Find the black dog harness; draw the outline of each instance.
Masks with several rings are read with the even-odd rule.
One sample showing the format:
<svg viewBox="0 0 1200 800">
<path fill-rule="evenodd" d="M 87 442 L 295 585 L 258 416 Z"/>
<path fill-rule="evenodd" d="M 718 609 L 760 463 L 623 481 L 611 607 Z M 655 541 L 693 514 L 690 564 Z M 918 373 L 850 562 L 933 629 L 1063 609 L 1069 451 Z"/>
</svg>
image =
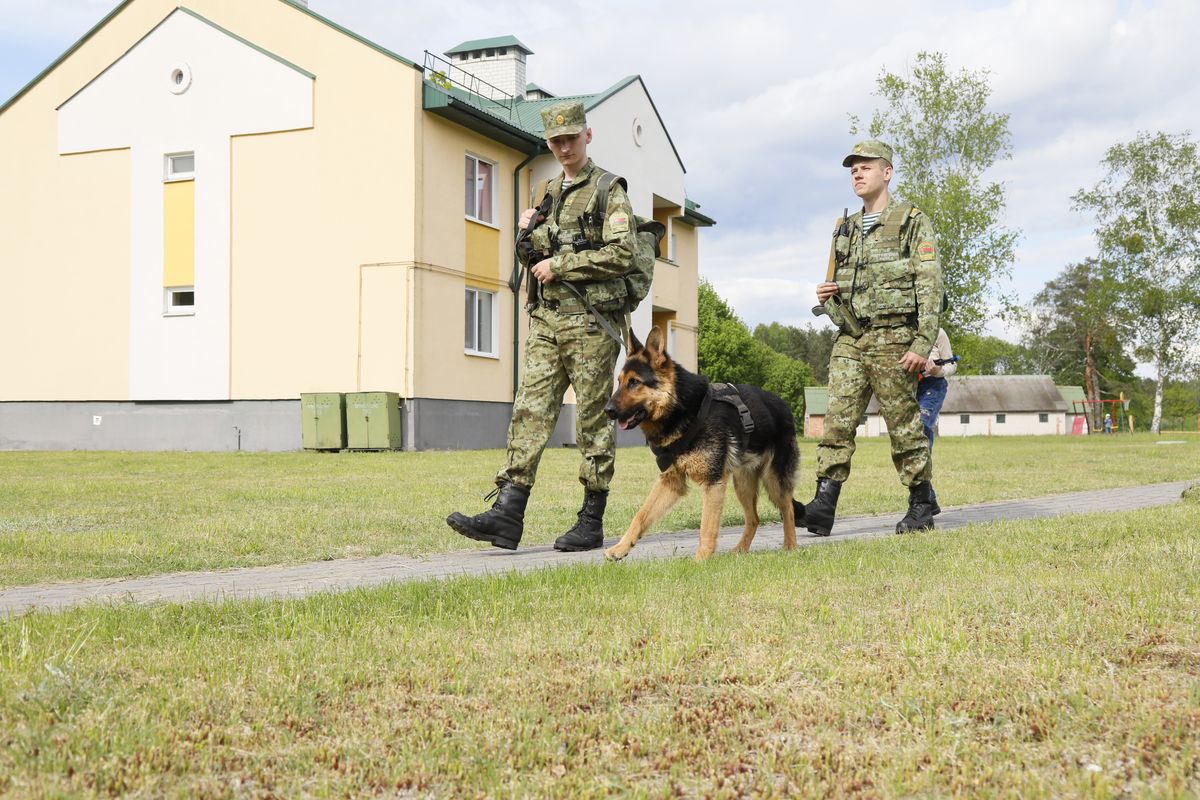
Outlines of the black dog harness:
<svg viewBox="0 0 1200 800">
<path fill-rule="evenodd" d="M 755 424 L 751 414 L 734 385 L 727 383 L 715 385 L 710 384 L 706 392 L 700 408 L 690 428 L 681 437 L 662 449 L 652 448 L 656 458 L 656 462 L 661 472 L 665 472 L 679 456 L 686 452 L 698 436 L 711 412 L 711 408 L 713 400 L 731 405 L 736 409 L 741 420 L 744 433 L 748 436 L 755 430 Z"/>
</svg>

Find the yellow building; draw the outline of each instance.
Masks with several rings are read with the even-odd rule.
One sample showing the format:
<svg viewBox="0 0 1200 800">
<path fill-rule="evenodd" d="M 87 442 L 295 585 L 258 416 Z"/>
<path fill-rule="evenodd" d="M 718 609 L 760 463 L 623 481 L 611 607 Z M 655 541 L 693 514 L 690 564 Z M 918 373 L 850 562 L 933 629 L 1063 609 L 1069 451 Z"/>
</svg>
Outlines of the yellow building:
<svg viewBox="0 0 1200 800">
<path fill-rule="evenodd" d="M 512 37 L 470 42 L 416 64 L 336 25 L 295 0 L 195 0 L 185 7 L 163 0 L 125 0 L 50 67 L 0 108 L 0 336 L 7 356 L 0 378 L 0 449 L 295 449 L 300 447 L 300 393 L 392 390 L 401 396 L 405 448 L 502 447 L 528 319 L 509 287 L 515 219 L 559 169 L 542 144 L 538 109 L 554 96 L 524 81 L 529 49 Z M 599 164 L 628 178 L 635 211 L 668 224 L 668 250 L 657 264 L 652 296 L 633 315 L 635 331 L 663 325 L 678 360 L 695 369 L 699 228 L 713 224 L 685 195 L 683 165 L 641 79 L 635 76 L 583 99 L 596 137 L 590 151 Z M 571 395 L 558 431 L 573 436 Z"/>
</svg>

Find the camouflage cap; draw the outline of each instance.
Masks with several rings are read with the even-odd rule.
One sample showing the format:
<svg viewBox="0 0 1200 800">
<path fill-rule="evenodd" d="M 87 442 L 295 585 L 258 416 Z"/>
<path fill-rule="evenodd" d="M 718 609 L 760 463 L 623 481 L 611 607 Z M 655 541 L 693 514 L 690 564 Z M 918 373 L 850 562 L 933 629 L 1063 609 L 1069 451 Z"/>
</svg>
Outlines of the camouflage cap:
<svg viewBox="0 0 1200 800">
<path fill-rule="evenodd" d="M 544 138 L 548 139 L 559 136 L 572 136 L 583 132 L 586 128 L 586 118 L 583 104 L 578 101 L 568 101 L 551 104 L 545 107 L 540 111 L 544 128 Z"/>
<path fill-rule="evenodd" d="M 845 157 L 842 163 L 843 167 L 849 167 L 853 158 L 881 158 L 891 164 L 893 160 L 893 149 L 882 141 L 871 139 L 859 142 L 855 144 L 850 154 Z"/>
</svg>

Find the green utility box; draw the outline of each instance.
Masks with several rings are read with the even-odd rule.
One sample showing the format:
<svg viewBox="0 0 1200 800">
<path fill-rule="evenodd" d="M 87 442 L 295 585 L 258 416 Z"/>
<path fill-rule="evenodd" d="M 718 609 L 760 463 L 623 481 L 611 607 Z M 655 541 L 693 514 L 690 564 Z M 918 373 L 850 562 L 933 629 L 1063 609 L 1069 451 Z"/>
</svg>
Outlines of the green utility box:
<svg viewBox="0 0 1200 800">
<path fill-rule="evenodd" d="M 346 396 L 341 393 L 301 393 L 302 435 L 303 448 L 307 450 L 340 450 L 346 448 Z"/>
<path fill-rule="evenodd" d="M 391 392 L 361 392 L 348 394 L 346 398 L 347 447 L 352 450 L 377 450 L 400 449 L 402 445 L 402 436 L 399 394 Z"/>
</svg>

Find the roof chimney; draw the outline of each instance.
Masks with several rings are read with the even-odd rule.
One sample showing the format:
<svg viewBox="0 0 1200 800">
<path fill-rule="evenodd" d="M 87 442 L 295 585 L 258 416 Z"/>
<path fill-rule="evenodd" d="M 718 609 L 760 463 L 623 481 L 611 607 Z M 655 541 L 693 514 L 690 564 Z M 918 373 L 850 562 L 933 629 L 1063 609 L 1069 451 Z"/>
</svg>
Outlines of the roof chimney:
<svg viewBox="0 0 1200 800">
<path fill-rule="evenodd" d="M 453 66 L 518 99 L 523 99 L 526 92 L 526 57 L 534 53 L 512 35 L 487 39 L 467 41 L 443 53 Z"/>
</svg>

